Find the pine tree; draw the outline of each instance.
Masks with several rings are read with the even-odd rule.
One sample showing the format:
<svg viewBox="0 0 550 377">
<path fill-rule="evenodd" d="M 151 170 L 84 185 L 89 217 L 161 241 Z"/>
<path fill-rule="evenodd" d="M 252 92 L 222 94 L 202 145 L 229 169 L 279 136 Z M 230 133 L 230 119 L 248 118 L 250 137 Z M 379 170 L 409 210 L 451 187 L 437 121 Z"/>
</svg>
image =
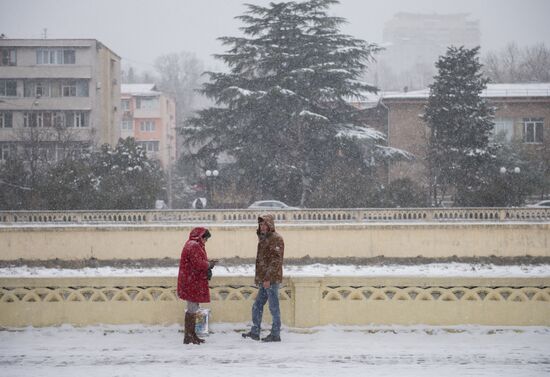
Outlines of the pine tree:
<svg viewBox="0 0 550 377">
<path fill-rule="evenodd" d="M 361 98 L 364 93 L 377 91 L 374 87 L 358 80 L 379 47 L 338 32 L 345 19 L 328 15 L 327 10 L 337 0 L 309 0 L 301 2 L 294 1 L 271 3 L 267 6 L 247 5 L 248 11 L 237 18 L 242 21 L 244 37 L 221 37 L 221 41 L 229 48 L 227 52 L 216 56 L 229 66 L 230 73 L 207 72 L 211 80 L 202 87 L 202 93 L 215 101 L 216 106 L 205 109 L 189 120 L 187 135 L 191 143 L 201 146 L 196 154 L 204 160 L 211 160 L 224 153 L 232 157 L 238 167 L 240 184 L 255 193 L 260 193 L 266 198 L 271 195 L 294 204 L 304 205 L 336 155 L 347 152 L 343 148 L 348 140 L 363 144 L 363 166 L 370 165 L 377 155 L 375 146 L 384 139 L 384 135 L 367 127 L 361 120 L 362 112 L 350 104 L 349 99 Z"/>
<path fill-rule="evenodd" d="M 427 159 L 431 191 L 432 204 L 439 205 L 446 194 L 453 193 L 455 205 L 467 205 L 467 198 L 480 189 L 487 177 L 487 169 L 495 153 L 495 146 L 490 145 L 489 138 L 494 122 L 494 111 L 481 96 L 488 81 L 482 74 L 478 56 L 479 48 L 449 47 L 445 56 L 441 56 L 436 64 L 438 71 L 430 88 L 429 98 L 424 117 L 430 130 Z"/>
</svg>

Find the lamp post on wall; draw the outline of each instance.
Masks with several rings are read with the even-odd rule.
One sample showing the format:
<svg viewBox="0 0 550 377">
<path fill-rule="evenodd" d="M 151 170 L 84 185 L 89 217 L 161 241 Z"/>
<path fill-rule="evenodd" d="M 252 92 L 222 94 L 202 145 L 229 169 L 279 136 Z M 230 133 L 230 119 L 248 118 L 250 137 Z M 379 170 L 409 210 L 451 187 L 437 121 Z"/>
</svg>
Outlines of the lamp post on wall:
<svg viewBox="0 0 550 377">
<path fill-rule="evenodd" d="M 172 175 L 173 163 L 172 156 L 173 152 L 173 148 L 172 144 L 174 139 L 174 135 L 170 134 L 171 130 L 169 128 L 169 134 L 167 137 L 167 175 L 168 183 L 167 188 L 167 192 L 168 208 L 172 210 L 173 202 L 173 179 Z"/>
<path fill-rule="evenodd" d="M 26 139 L 23 144 L 27 144 L 28 152 L 24 151 L 25 156 L 28 160 L 29 164 L 31 187 L 34 188 L 37 180 L 39 160 L 40 158 L 40 150 L 44 137 L 43 133 L 39 132 L 39 120 L 38 111 L 35 115 L 36 108 L 40 106 L 39 99 L 41 98 L 41 94 L 37 94 L 33 99 L 29 109 L 26 113 L 28 132 Z M 34 202 L 35 198 L 31 198 L 31 202 Z M 37 195 L 33 193 L 33 197 Z"/>
<path fill-rule="evenodd" d="M 214 207 L 214 203 L 213 199 L 215 195 L 215 180 L 218 176 L 219 175 L 219 171 L 215 169 L 213 170 L 208 169 L 205 172 L 206 177 L 207 181 L 207 205 L 213 208 Z"/>
<path fill-rule="evenodd" d="M 505 200 L 506 206 L 516 206 L 520 204 L 519 196 L 520 189 L 517 178 L 521 171 L 520 167 L 516 167 L 512 168 L 501 167 L 499 170 L 501 175 L 502 175 L 505 183 Z"/>
</svg>

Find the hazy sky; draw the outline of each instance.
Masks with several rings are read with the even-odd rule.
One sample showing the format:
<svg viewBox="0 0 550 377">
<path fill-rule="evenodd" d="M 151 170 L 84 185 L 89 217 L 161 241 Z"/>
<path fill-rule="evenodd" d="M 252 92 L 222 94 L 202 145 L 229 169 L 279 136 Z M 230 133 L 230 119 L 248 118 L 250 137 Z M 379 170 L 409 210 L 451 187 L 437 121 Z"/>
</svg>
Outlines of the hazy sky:
<svg viewBox="0 0 550 377">
<path fill-rule="evenodd" d="M 265 5 L 269 0 L 29 0 L 0 0 L 0 33 L 4 33 L 9 38 L 42 38 L 43 29 L 47 28 L 47 38 L 90 38 L 99 40 L 123 58 L 123 64 L 131 64 L 141 70 L 147 68 L 153 72 L 152 64 L 157 56 L 172 52 L 187 51 L 194 52 L 210 68 L 223 70 L 223 65 L 212 58 L 211 54 L 225 52 L 216 38 L 225 35 L 238 35 L 239 22 L 233 18 L 245 12 L 244 2 Z M 348 24 L 343 28 L 344 32 L 370 42 L 381 42 L 384 22 L 390 20 L 395 13 L 400 11 L 420 13 L 470 13 L 470 20 L 480 20 L 482 52 L 499 48 L 512 41 L 522 45 L 530 45 L 541 42 L 550 47 L 550 0 L 341 0 L 340 4 L 333 7 L 330 14 L 347 18 Z"/>
</svg>

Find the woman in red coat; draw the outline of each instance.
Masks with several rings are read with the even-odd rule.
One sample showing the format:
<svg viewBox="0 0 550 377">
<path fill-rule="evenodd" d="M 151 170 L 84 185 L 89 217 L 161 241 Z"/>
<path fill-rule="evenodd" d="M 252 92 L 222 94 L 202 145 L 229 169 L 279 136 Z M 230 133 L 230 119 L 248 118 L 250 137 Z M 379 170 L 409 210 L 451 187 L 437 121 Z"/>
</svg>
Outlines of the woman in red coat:
<svg viewBox="0 0 550 377">
<path fill-rule="evenodd" d="M 199 303 L 203 303 L 210 302 L 210 298 L 208 282 L 208 271 L 216 264 L 216 260 L 208 261 L 206 251 L 205 244 L 211 235 L 207 228 L 197 227 L 190 232 L 189 238 L 182 250 L 178 277 L 177 292 L 179 298 L 187 301 L 187 308 L 185 316 L 185 331 L 184 344 L 190 343 L 197 344 L 203 343 L 205 341 L 196 335 L 195 328 L 196 314 L 199 308 Z"/>
</svg>

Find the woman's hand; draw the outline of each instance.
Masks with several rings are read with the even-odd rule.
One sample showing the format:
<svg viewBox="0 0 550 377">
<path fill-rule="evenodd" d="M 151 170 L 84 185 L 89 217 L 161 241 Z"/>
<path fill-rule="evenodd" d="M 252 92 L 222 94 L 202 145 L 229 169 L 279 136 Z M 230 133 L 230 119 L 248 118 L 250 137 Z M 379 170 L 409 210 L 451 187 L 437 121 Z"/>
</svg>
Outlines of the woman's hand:
<svg viewBox="0 0 550 377">
<path fill-rule="evenodd" d="M 212 269 L 217 263 L 218 265 L 219 260 L 217 259 L 211 259 L 213 260 L 209 260 L 209 269 Z"/>
</svg>

